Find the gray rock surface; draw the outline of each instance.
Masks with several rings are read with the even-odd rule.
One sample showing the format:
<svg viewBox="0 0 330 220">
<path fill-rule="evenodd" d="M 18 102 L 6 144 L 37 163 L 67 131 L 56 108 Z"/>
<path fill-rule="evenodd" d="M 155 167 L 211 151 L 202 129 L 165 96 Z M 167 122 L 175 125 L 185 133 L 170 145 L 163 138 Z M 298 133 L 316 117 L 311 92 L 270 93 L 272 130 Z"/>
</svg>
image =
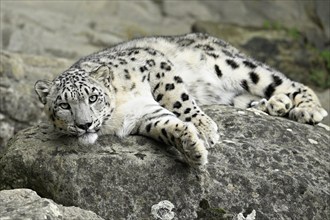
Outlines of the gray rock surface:
<svg viewBox="0 0 330 220">
<path fill-rule="evenodd" d="M 57 204 L 53 201 L 49 199 L 42 198 L 35 192 L 29 189 L 17 189 L 13 190 L 4 190 L 0 191 L 0 220 L 20 219 L 24 219 L 43 220 L 41 219 L 54 220 L 66 219 L 75 220 L 100 220 L 104 219 L 94 213 L 90 211 L 83 210 L 77 207 L 66 207 Z"/>
<path fill-rule="evenodd" d="M 218 18 L 222 23 L 248 27 L 262 27 L 265 23 L 270 22 L 275 23 L 279 26 L 287 28 L 294 28 L 302 32 L 307 33 L 307 37 L 309 41 L 318 46 L 324 47 L 330 39 L 329 30 L 329 19 L 325 16 L 329 15 L 329 4 L 325 1 L 321 0 L 315 1 L 284 1 L 280 0 L 268 1 L 249 1 L 239 0 L 237 1 L 224 1 L 220 4 L 216 1 L 205 1 L 205 5 L 211 10 L 211 14 Z"/>
<path fill-rule="evenodd" d="M 287 1 L 277 0 L 264 2 L 239 0 L 231 1 L 208 1 L 198 0 L 189 2 L 185 1 L 145 0 L 141 1 L 100 1 L 96 2 L 80 1 L 43 1 L 1 1 L 1 43 L 2 48 L 11 51 L 55 56 L 65 58 L 75 59 L 81 56 L 130 38 L 148 35 L 168 35 L 188 33 L 192 24 L 196 21 L 210 21 L 238 26 L 259 28 L 264 26 L 265 22 L 275 23 L 286 28 L 294 28 L 306 34 L 309 41 L 321 48 L 327 47 L 330 39 L 329 26 L 329 4 L 325 1 Z"/>
<path fill-rule="evenodd" d="M 167 35 L 185 33 L 189 32 L 193 19 L 182 19 L 179 21 L 175 18 L 164 16 L 157 4 L 150 0 L 142 1 L 100 1 L 96 2 L 80 1 L 35 2 L 31 1 L 24 2 L 6 1 L 2 3 L 1 14 L 2 48 L 11 51 L 45 55 L 72 59 L 76 59 L 80 57 L 128 39 L 148 35 Z"/>
<path fill-rule="evenodd" d="M 35 124 L 44 119 L 43 108 L 36 96 L 33 88 L 36 81 L 40 79 L 53 79 L 55 75 L 56 75 L 63 71 L 71 65 L 73 61 L 57 58 L 44 57 L 32 55 L 25 55 L 1 51 L 0 54 L 0 117 L 0 152 L 12 135 L 16 132 L 22 129 Z"/>
<path fill-rule="evenodd" d="M 14 135 L 14 127 L 8 123 L 1 120 L 5 118 L 6 117 L 1 114 L 0 115 L 0 154 L 2 149 L 1 145 L 2 146 L 5 146 L 10 138 Z"/>
<path fill-rule="evenodd" d="M 43 197 L 49 198 L 60 204 L 74 206 L 93 211 L 105 219 L 152 219 L 151 208 L 162 201 L 169 200 L 174 206 L 175 219 L 229 219 L 241 212 L 246 215 L 256 210 L 256 219 L 266 220 L 271 219 L 329 219 L 329 171 L 330 163 L 329 132 L 322 127 L 299 124 L 285 119 L 272 117 L 222 106 L 205 107 L 206 112 L 219 124 L 222 141 L 209 151 L 209 162 L 206 173 L 195 171 L 181 162 L 177 153 L 173 148 L 167 147 L 143 137 L 132 136 L 122 140 L 112 136 L 104 136 L 92 147 L 79 146 L 74 138 L 58 137 L 47 130 L 47 126 L 36 126 L 21 131 L 11 140 L 0 158 L 0 189 L 27 187 L 34 190 Z"/>
</svg>

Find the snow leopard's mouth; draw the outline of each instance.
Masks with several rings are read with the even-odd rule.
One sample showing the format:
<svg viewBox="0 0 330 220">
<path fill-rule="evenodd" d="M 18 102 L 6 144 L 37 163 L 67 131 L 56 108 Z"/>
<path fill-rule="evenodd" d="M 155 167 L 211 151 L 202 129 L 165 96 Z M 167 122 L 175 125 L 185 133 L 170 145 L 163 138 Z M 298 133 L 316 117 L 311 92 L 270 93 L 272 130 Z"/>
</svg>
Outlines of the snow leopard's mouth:
<svg viewBox="0 0 330 220">
<path fill-rule="evenodd" d="M 78 137 L 85 135 L 96 133 L 100 130 L 100 128 L 88 129 L 86 130 L 77 128 L 76 131 Z"/>
<path fill-rule="evenodd" d="M 81 136 L 86 136 L 96 134 L 97 136 L 97 131 L 98 133 L 99 129 L 96 131 L 85 131 L 77 133 L 78 138 L 83 137 Z"/>
</svg>

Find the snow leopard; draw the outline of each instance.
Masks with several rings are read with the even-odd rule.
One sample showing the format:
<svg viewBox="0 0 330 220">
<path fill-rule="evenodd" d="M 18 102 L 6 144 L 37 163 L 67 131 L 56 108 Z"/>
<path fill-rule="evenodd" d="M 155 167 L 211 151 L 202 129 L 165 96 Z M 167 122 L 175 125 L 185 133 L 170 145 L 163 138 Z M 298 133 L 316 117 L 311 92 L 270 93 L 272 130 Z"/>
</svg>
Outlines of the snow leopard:
<svg viewBox="0 0 330 220">
<path fill-rule="evenodd" d="M 85 145 L 92 145 L 97 139 L 99 135 L 112 134 L 122 137 L 129 135 L 140 135 L 149 137 L 175 147 L 181 154 L 187 163 L 195 168 L 207 164 L 208 149 L 216 144 L 219 140 L 218 126 L 208 115 L 204 113 L 200 106 L 204 105 L 219 104 L 228 105 L 238 108 L 254 108 L 275 116 L 285 117 L 301 123 L 318 124 L 327 114 L 326 110 L 322 108 L 318 99 L 312 89 L 300 83 L 288 79 L 285 75 L 263 63 L 259 62 L 244 54 L 228 43 L 222 40 L 204 33 L 192 33 L 178 36 L 147 37 L 131 40 L 89 55 L 79 60 L 52 81 L 40 80 L 36 82 L 35 89 L 55 130 L 64 134 L 77 137 L 79 142 Z"/>
</svg>

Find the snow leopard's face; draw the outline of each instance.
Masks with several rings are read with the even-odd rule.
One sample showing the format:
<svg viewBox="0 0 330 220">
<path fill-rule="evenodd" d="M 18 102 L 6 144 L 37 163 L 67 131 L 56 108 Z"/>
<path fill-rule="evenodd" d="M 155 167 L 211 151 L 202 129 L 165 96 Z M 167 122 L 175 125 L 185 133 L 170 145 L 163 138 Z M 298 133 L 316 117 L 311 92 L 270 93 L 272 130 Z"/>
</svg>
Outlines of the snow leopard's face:
<svg viewBox="0 0 330 220">
<path fill-rule="evenodd" d="M 44 81 L 38 81 L 35 86 L 35 90 L 39 96 L 40 100 L 45 106 L 45 110 L 54 126 L 59 132 L 80 137 L 88 136 L 99 131 L 105 120 L 109 119 L 114 108 L 113 103 L 109 95 L 101 84 L 93 78 L 88 76 L 82 71 L 74 70 L 74 72 L 67 72 L 67 74 L 63 74 L 52 82 Z"/>
</svg>

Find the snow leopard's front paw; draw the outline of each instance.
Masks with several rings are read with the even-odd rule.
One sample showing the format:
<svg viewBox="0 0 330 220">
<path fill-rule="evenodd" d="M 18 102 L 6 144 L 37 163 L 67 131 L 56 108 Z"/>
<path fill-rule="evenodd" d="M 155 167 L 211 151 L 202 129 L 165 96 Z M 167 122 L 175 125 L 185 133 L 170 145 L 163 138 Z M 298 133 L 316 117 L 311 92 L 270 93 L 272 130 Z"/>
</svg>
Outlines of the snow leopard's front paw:
<svg viewBox="0 0 330 220">
<path fill-rule="evenodd" d="M 273 116 L 283 116 L 287 114 L 293 106 L 293 104 L 291 100 L 287 95 L 283 94 L 279 94 L 272 96 L 269 100 L 263 99 L 259 100 L 261 101 L 252 102 L 251 105 L 252 107 L 265 112 Z"/>
<path fill-rule="evenodd" d="M 203 137 L 204 140 L 207 141 L 207 148 L 214 146 L 217 142 L 218 143 L 220 136 L 219 137 L 218 127 L 216 123 L 209 117 L 207 115 L 203 114 L 203 116 L 201 115 L 194 120 L 192 121 L 196 127 L 200 132 Z"/>
<path fill-rule="evenodd" d="M 283 116 L 287 114 L 293 106 L 293 104 L 291 100 L 287 95 L 283 94 L 279 94 L 272 96 L 268 101 L 266 107 L 267 105 L 267 110 L 270 115 L 277 116 Z"/>
<path fill-rule="evenodd" d="M 305 123 L 309 124 L 314 125 L 322 121 L 328 114 L 326 110 L 317 105 L 311 105 L 311 104 L 307 106 L 296 107 L 292 109 L 289 113 L 289 118 L 296 121 L 301 123 Z"/>
<path fill-rule="evenodd" d="M 194 167 L 202 166 L 206 164 L 207 162 L 207 158 L 208 152 L 206 148 L 207 143 L 201 138 L 197 130 L 193 124 L 189 123 L 187 123 L 186 128 L 185 128 L 181 137 L 182 147 L 184 156 L 188 164 Z"/>
</svg>

